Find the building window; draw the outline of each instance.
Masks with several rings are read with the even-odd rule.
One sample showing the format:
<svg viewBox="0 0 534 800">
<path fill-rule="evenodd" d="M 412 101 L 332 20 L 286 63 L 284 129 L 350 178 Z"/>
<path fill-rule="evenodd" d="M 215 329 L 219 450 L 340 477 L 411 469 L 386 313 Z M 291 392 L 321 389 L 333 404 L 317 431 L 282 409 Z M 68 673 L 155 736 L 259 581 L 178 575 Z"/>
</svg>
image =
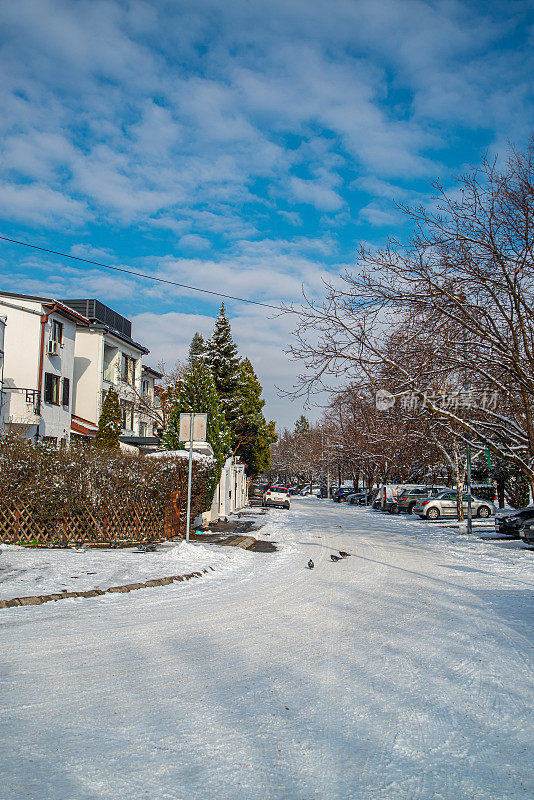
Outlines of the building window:
<svg viewBox="0 0 534 800">
<path fill-rule="evenodd" d="M 124 430 L 129 431 L 133 431 L 134 425 L 134 416 L 133 405 L 124 401 L 121 402 L 122 412 L 122 426 Z"/>
<path fill-rule="evenodd" d="M 67 378 L 63 378 L 62 393 L 62 405 L 69 407 L 70 391 L 70 380 Z"/>
<path fill-rule="evenodd" d="M 61 346 L 63 342 L 63 324 L 55 320 L 52 320 L 51 334 L 50 339 L 56 342 Z"/>
<path fill-rule="evenodd" d="M 142 392 L 143 395 L 148 395 L 149 391 L 149 382 L 147 379 L 143 379 L 141 384 Z"/>
<path fill-rule="evenodd" d="M 122 381 L 134 387 L 135 381 L 135 359 L 122 353 L 121 356 L 121 377 Z"/>
<path fill-rule="evenodd" d="M 44 403 L 59 405 L 60 399 L 60 377 L 51 373 L 45 373 Z"/>
<path fill-rule="evenodd" d="M 143 437 L 147 437 L 148 433 L 147 428 L 148 428 L 147 423 L 143 422 L 141 423 L 140 424 L 140 436 Z"/>
</svg>

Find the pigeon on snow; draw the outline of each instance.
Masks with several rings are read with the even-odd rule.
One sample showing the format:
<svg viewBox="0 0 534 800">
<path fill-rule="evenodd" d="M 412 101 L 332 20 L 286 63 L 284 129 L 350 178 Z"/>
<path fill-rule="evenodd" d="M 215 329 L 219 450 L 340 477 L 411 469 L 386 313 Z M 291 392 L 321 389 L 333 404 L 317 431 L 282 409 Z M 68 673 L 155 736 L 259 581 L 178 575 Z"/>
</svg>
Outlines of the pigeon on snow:
<svg viewBox="0 0 534 800">
<path fill-rule="evenodd" d="M 338 555 L 331 554 L 331 556 L 330 557 L 333 562 L 337 562 L 337 561 L 341 560 L 341 556 L 336 556 Z"/>
<path fill-rule="evenodd" d="M 344 551 L 338 551 L 340 556 L 343 558 L 349 557 L 350 555 L 350 554 Z"/>
<path fill-rule="evenodd" d="M 313 560 L 310 559 L 308 562 L 308 565 L 307 565 L 309 569 L 313 569 L 314 568 L 314 564 Z"/>
</svg>

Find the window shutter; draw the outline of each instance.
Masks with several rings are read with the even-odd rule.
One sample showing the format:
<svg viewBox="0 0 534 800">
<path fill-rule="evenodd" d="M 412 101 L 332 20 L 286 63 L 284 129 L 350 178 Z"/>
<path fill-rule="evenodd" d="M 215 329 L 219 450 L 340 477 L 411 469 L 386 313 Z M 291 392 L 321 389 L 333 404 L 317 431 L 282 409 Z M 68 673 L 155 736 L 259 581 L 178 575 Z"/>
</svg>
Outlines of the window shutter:
<svg viewBox="0 0 534 800">
<path fill-rule="evenodd" d="M 53 401 L 52 396 L 53 388 L 53 375 L 50 373 L 45 373 L 44 401 L 46 403 L 52 403 Z"/>
<path fill-rule="evenodd" d="M 63 378 L 62 397 L 62 406 L 69 406 L 70 384 L 70 380 L 67 378 Z"/>
</svg>

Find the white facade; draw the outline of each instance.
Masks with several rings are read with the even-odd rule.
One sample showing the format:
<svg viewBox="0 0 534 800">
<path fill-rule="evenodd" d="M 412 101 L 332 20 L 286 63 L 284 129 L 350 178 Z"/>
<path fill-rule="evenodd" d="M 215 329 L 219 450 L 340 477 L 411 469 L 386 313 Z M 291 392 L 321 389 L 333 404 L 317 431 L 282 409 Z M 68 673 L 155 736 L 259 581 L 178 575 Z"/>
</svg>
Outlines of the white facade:
<svg viewBox="0 0 534 800">
<path fill-rule="evenodd" d="M 140 422 L 138 410 L 138 398 L 141 392 L 142 356 L 146 350 L 126 341 L 111 331 L 97 325 L 79 331 L 76 339 L 74 363 L 75 386 L 74 403 L 74 414 L 81 419 L 97 424 L 100 416 L 105 395 L 110 388 L 114 388 L 117 392 L 123 408 L 123 435 L 140 436 Z"/>
<path fill-rule="evenodd" d="M 229 516 L 233 513 L 240 510 L 246 505 L 247 499 L 247 484 L 245 472 L 245 465 L 241 463 L 234 457 L 229 457 L 222 468 L 220 480 L 215 490 L 211 508 L 209 512 L 204 516 L 206 521 L 212 521 Z"/>
<path fill-rule="evenodd" d="M 155 390 L 157 380 L 161 378 L 163 374 L 143 364 L 141 378 L 141 399 L 139 419 L 139 433 L 140 437 L 152 437 L 158 434 L 161 426 L 159 421 L 157 412 L 160 407 L 158 397 Z"/>
<path fill-rule="evenodd" d="M 70 439 L 73 390 L 75 340 L 77 329 L 88 325 L 88 321 L 56 301 L 7 293 L 0 293 L 0 313 L 5 319 L 3 378 L 2 390 L 3 400 L 2 410 L 4 430 L 19 433 L 35 439 L 45 439 L 57 443 L 67 443 Z"/>
</svg>

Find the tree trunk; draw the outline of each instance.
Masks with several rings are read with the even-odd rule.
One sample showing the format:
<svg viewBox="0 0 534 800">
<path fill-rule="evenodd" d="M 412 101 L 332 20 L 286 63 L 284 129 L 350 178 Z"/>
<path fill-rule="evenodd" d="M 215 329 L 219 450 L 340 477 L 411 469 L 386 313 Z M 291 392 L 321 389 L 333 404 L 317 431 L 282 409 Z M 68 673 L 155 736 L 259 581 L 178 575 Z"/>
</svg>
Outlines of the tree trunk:
<svg viewBox="0 0 534 800">
<path fill-rule="evenodd" d="M 457 517 L 458 521 L 464 521 L 463 502 L 463 486 L 465 478 L 465 465 L 460 470 L 458 447 L 455 440 L 454 447 L 454 474 L 457 492 Z"/>
</svg>

